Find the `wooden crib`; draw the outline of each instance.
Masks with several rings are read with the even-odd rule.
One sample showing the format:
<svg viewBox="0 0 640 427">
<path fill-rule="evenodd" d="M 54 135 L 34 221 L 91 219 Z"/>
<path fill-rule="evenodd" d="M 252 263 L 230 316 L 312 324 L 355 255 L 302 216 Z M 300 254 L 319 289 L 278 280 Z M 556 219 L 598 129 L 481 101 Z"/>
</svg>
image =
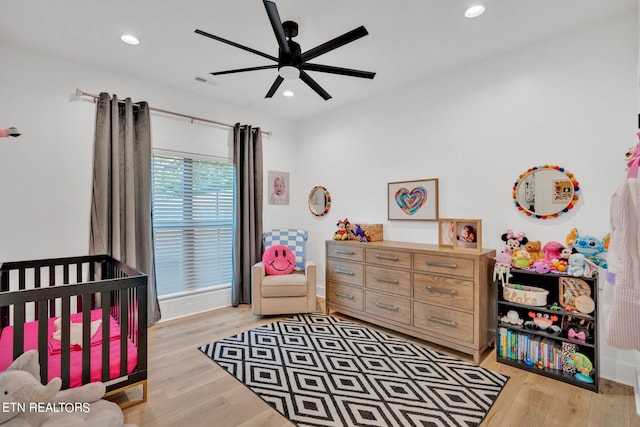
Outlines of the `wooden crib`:
<svg viewBox="0 0 640 427">
<path fill-rule="evenodd" d="M 103 381 L 107 387 L 107 396 L 142 385 L 142 398 L 120 406 L 127 407 L 147 400 L 147 276 L 107 255 L 99 255 L 5 263 L 0 266 L 0 372 L 6 370 L 12 361 L 27 350 L 38 349 L 42 383 L 46 384 L 51 378 L 60 377 L 64 388 L 76 387 L 90 382 Z"/>
</svg>

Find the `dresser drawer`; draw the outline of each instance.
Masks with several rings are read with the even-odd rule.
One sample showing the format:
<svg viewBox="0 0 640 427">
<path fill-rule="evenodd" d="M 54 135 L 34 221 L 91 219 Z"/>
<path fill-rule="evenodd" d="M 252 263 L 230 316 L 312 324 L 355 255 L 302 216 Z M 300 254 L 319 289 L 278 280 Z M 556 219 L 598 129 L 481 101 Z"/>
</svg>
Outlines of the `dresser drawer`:
<svg viewBox="0 0 640 427">
<path fill-rule="evenodd" d="M 365 311 L 369 314 L 384 318 L 390 321 L 397 322 L 410 325 L 411 321 L 411 305 L 410 300 L 371 291 L 367 291 L 365 297 Z"/>
<path fill-rule="evenodd" d="M 336 305 L 360 311 L 364 311 L 364 292 L 362 288 L 355 287 L 328 281 L 327 286 L 327 298 L 330 305 Z"/>
<path fill-rule="evenodd" d="M 428 254 L 416 253 L 414 256 L 414 270 L 436 273 L 448 275 L 453 275 L 473 279 L 474 275 L 474 260 L 467 258 L 460 258 L 449 256 L 443 256 Z"/>
<path fill-rule="evenodd" d="M 451 277 L 432 275 L 420 273 L 414 273 L 413 280 L 414 298 L 419 301 L 449 306 L 457 309 L 473 311 L 474 294 L 473 282 Z"/>
<path fill-rule="evenodd" d="M 473 328 L 473 314 L 462 312 L 414 301 L 414 310 L 413 323 L 415 327 L 423 329 L 432 334 L 436 334 L 440 335 L 444 338 L 451 338 L 466 342 L 473 343 L 474 339 Z"/>
<path fill-rule="evenodd" d="M 378 290 L 401 296 L 410 297 L 411 295 L 411 272 L 404 270 L 396 270 L 388 268 L 367 265 L 365 268 L 365 285 L 367 289 L 371 289 Z"/>
<path fill-rule="evenodd" d="M 327 257 L 332 258 L 344 259 L 345 260 L 360 261 L 360 262 L 364 260 L 364 247 L 355 245 L 344 244 L 328 242 L 327 245 Z"/>
<path fill-rule="evenodd" d="M 327 259 L 327 281 L 336 281 L 356 285 L 362 286 L 364 282 L 364 266 L 361 264 L 331 259 Z"/>
<path fill-rule="evenodd" d="M 407 252 L 374 248 L 369 247 L 365 249 L 365 261 L 369 264 L 384 265 L 399 268 L 404 268 L 408 269 L 411 268 L 411 253 Z"/>
</svg>

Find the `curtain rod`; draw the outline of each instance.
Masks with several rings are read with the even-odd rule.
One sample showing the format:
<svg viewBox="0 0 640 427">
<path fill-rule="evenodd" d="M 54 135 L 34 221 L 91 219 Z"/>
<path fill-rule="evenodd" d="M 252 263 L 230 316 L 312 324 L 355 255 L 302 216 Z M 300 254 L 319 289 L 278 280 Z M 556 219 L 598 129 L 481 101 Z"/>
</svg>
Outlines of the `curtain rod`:
<svg viewBox="0 0 640 427">
<path fill-rule="evenodd" d="M 149 106 L 149 110 L 176 116 L 189 119 L 193 122 L 194 120 L 202 122 L 214 124 L 231 128 L 235 127 L 234 125 L 226 123 L 198 117 L 184 114 L 162 109 Z M 75 92 L 75 96 L 84 96 L 93 98 L 95 102 L 95 100 L 99 99 L 99 95 L 89 93 L 77 88 Z M 271 136 L 273 132 L 261 130 L 261 133 L 270 136 Z"/>
</svg>

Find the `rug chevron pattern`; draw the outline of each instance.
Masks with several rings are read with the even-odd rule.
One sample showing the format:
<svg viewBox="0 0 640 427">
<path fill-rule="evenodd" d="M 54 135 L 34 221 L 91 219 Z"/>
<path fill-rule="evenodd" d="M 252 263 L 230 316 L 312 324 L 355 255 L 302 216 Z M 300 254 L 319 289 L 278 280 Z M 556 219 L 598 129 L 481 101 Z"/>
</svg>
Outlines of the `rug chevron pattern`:
<svg viewBox="0 0 640 427">
<path fill-rule="evenodd" d="M 286 417 L 299 426 L 477 426 L 484 418 L 507 381 L 508 377 L 348 321 L 316 313 L 297 315 L 200 347 L 201 351 L 226 370 Z"/>
</svg>

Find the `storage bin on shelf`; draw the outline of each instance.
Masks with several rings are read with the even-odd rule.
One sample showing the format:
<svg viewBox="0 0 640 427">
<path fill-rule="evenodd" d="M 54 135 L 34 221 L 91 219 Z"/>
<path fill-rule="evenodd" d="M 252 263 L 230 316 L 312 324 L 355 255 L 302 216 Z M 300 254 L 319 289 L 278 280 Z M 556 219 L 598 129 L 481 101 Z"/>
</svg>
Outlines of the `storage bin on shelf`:
<svg viewBox="0 0 640 427">
<path fill-rule="evenodd" d="M 547 297 L 549 293 L 547 290 L 540 288 L 531 286 L 514 284 L 505 284 L 503 287 L 503 296 L 506 301 L 532 306 L 545 306 L 547 303 Z"/>
</svg>

